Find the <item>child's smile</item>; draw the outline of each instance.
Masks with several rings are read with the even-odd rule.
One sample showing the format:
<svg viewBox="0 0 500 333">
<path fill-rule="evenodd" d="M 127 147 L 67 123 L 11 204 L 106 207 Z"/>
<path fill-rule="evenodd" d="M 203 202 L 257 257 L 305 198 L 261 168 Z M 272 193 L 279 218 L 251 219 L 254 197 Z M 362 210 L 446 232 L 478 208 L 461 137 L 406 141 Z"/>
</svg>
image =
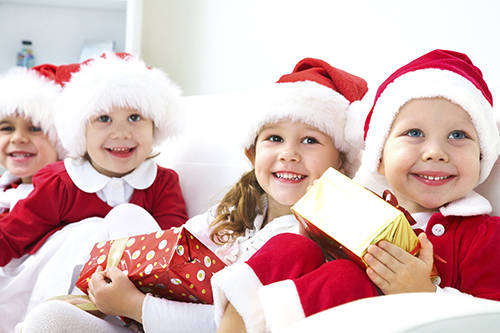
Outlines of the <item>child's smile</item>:
<svg viewBox="0 0 500 333">
<path fill-rule="evenodd" d="M 126 158 L 131 156 L 135 148 L 136 147 L 132 148 L 105 148 L 111 155 L 122 158 Z"/>
<path fill-rule="evenodd" d="M 420 181 L 425 184 L 431 186 L 439 186 L 443 185 L 452 180 L 455 176 L 451 175 L 437 175 L 441 173 L 435 173 L 433 172 L 428 174 L 422 173 L 415 173 L 411 175 L 415 177 L 419 181 Z"/>
<path fill-rule="evenodd" d="M 286 182 L 298 182 L 306 178 L 307 177 L 306 175 L 302 175 L 290 172 L 276 172 L 272 174 L 280 180 Z"/>
<path fill-rule="evenodd" d="M 12 157 L 14 159 L 21 161 L 26 159 L 32 157 L 36 156 L 36 153 L 32 153 L 23 151 L 15 151 L 7 154 Z"/>
</svg>

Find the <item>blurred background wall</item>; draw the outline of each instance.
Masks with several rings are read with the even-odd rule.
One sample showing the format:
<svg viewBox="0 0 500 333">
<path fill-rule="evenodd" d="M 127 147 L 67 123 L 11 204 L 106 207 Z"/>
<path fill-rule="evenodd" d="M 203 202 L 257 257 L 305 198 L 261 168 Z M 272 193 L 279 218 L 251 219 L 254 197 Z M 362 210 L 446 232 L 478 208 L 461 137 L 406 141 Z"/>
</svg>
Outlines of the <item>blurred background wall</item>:
<svg viewBox="0 0 500 333">
<path fill-rule="evenodd" d="M 376 87 L 394 70 L 416 57 L 436 48 L 450 49 L 467 53 L 476 65 L 481 68 L 494 96 L 500 96 L 500 45 L 498 41 L 500 29 L 500 3 L 488 0 L 422 0 L 418 1 L 382 0 L 132 0 L 125 1 L 106 0 L 0 0 L 0 71 L 15 65 L 15 55 L 24 39 L 32 40 L 36 63 L 52 62 L 56 64 L 78 62 L 84 40 L 115 40 L 115 51 L 127 51 L 142 57 L 149 66 L 160 67 L 182 86 L 186 96 L 241 91 L 255 88 L 276 81 L 281 75 L 291 72 L 295 64 L 304 57 L 318 57 L 333 65 L 367 79 L 373 96 Z"/>
</svg>

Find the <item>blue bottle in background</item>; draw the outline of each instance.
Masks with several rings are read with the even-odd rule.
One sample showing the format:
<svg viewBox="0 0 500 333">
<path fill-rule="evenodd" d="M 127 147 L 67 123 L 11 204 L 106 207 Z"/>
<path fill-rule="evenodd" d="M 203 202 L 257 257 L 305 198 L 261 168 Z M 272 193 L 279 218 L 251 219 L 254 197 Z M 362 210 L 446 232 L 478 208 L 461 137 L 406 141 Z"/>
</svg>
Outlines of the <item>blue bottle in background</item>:
<svg viewBox="0 0 500 333">
<path fill-rule="evenodd" d="M 16 65 L 19 66 L 30 68 L 34 66 L 34 57 L 33 53 L 31 49 L 32 42 L 31 41 L 23 40 L 22 43 L 22 47 L 21 51 L 17 53 L 17 60 Z"/>
</svg>

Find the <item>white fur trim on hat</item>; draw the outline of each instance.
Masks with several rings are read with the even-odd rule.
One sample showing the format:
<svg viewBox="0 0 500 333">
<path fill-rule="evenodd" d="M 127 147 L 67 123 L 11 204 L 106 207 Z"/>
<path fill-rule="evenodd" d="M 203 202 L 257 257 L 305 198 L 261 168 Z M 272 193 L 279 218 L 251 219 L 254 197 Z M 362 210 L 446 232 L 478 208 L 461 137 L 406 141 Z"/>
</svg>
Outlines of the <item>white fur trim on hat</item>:
<svg viewBox="0 0 500 333">
<path fill-rule="evenodd" d="M 47 78 L 33 70 L 29 70 L 23 67 L 17 67 L 8 71 L 0 77 L 0 119 L 10 116 L 20 115 L 30 119 L 33 124 L 41 127 L 43 132 L 48 136 L 49 140 L 57 151 L 59 159 L 63 159 L 67 155 L 58 138 L 54 123 L 54 109 L 56 101 L 60 94 L 61 90 L 61 86 L 54 81 Z"/>
<path fill-rule="evenodd" d="M 344 167 L 349 175 L 353 175 L 360 163 L 360 150 L 353 147 L 344 137 L 348 111 L 350 104 L 346 98 L 332 89 L 312 81 L 299 81 L 277 83 L 269 87 L 262 92 L 262 103 L 260 108 L 256 110 L 252 117 L 253 119 L 249 125 L 249 129 L 243 143 L 244 147 L 248 149 L 255 144 L 255 140 L 264 126 L 283 121 L 297 121 L 314 127 L 331 137 L 337 149 L 345 154 L 346 160 Z"/>
<path fill-rule="evenodd" d="M 153 148 L 161 144 L 166 138 L 176 135 L 179 129 L 180 114 L 179 99 L 182 90 L 160 69 L 153 68 L 149 69 L 141 59 L 130 56 L 123 59 L 113 54 L 106 54 L 105 58 L 98 57 L 87 63 L 83 64 L 77 72 L 73 73 L 69 82 L 65 85 L 56 109 L 57 114 L 56 125 L 62 144 L 72 155 L 84 156 L 86 149 L 86 128 L 92 118 L 104 114 L 110 113 L 112 107 L 127 107 L 136 109 L 144 116 L 152 120 L 154 125 Z"/>
<path fill-rule="evenodd" d="M 487 177 L 500 153 L 500 138 L 493 114 L 492 107 L 480 91 L 469 80 L 454 72 L 446 70 L 432 68 L 428 68 L 407 73 L 397 78 L 385 88 L 376 102 L 365 141 L 365 151 L 363 157 L 363 163 L 377 180 L 383 184 L 389 186 L 384 176 L 378 173 L 378 169 L 384 146 L 394 120 L 401 107 L 411 100 L 415 99 L 441 97 L 447 99 L 463 108 L 469 114 L 477 132 L 481 154 L 480 169 L 480 176 L 476 186 L 483 182 Z"/>
</svg>

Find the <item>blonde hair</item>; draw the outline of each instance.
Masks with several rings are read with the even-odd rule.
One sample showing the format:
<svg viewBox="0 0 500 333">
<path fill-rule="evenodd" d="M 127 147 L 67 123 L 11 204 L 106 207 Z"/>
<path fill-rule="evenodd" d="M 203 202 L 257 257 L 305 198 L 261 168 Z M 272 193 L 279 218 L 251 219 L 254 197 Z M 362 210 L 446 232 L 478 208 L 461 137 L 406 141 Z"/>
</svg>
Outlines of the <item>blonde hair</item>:
<svg viewBox="0 0 500 333">
<path fill-rule="evenodd" d="M 227 193 L 219 204 L 215 212 L 216 216 L 215 220 L 211 224 L 212 231 L 210 235 L 211 240 L 220 245 L 234 241 L 238 237 L 245 234 L 246 229 L 254 229 L 254 221 L 258 214 L 263 214 L 263 204 L 262 197 L 265 192 L 258 183 L 255 173 L 255 168 L 243 175 L 231 190 Z"/>
</svg>

